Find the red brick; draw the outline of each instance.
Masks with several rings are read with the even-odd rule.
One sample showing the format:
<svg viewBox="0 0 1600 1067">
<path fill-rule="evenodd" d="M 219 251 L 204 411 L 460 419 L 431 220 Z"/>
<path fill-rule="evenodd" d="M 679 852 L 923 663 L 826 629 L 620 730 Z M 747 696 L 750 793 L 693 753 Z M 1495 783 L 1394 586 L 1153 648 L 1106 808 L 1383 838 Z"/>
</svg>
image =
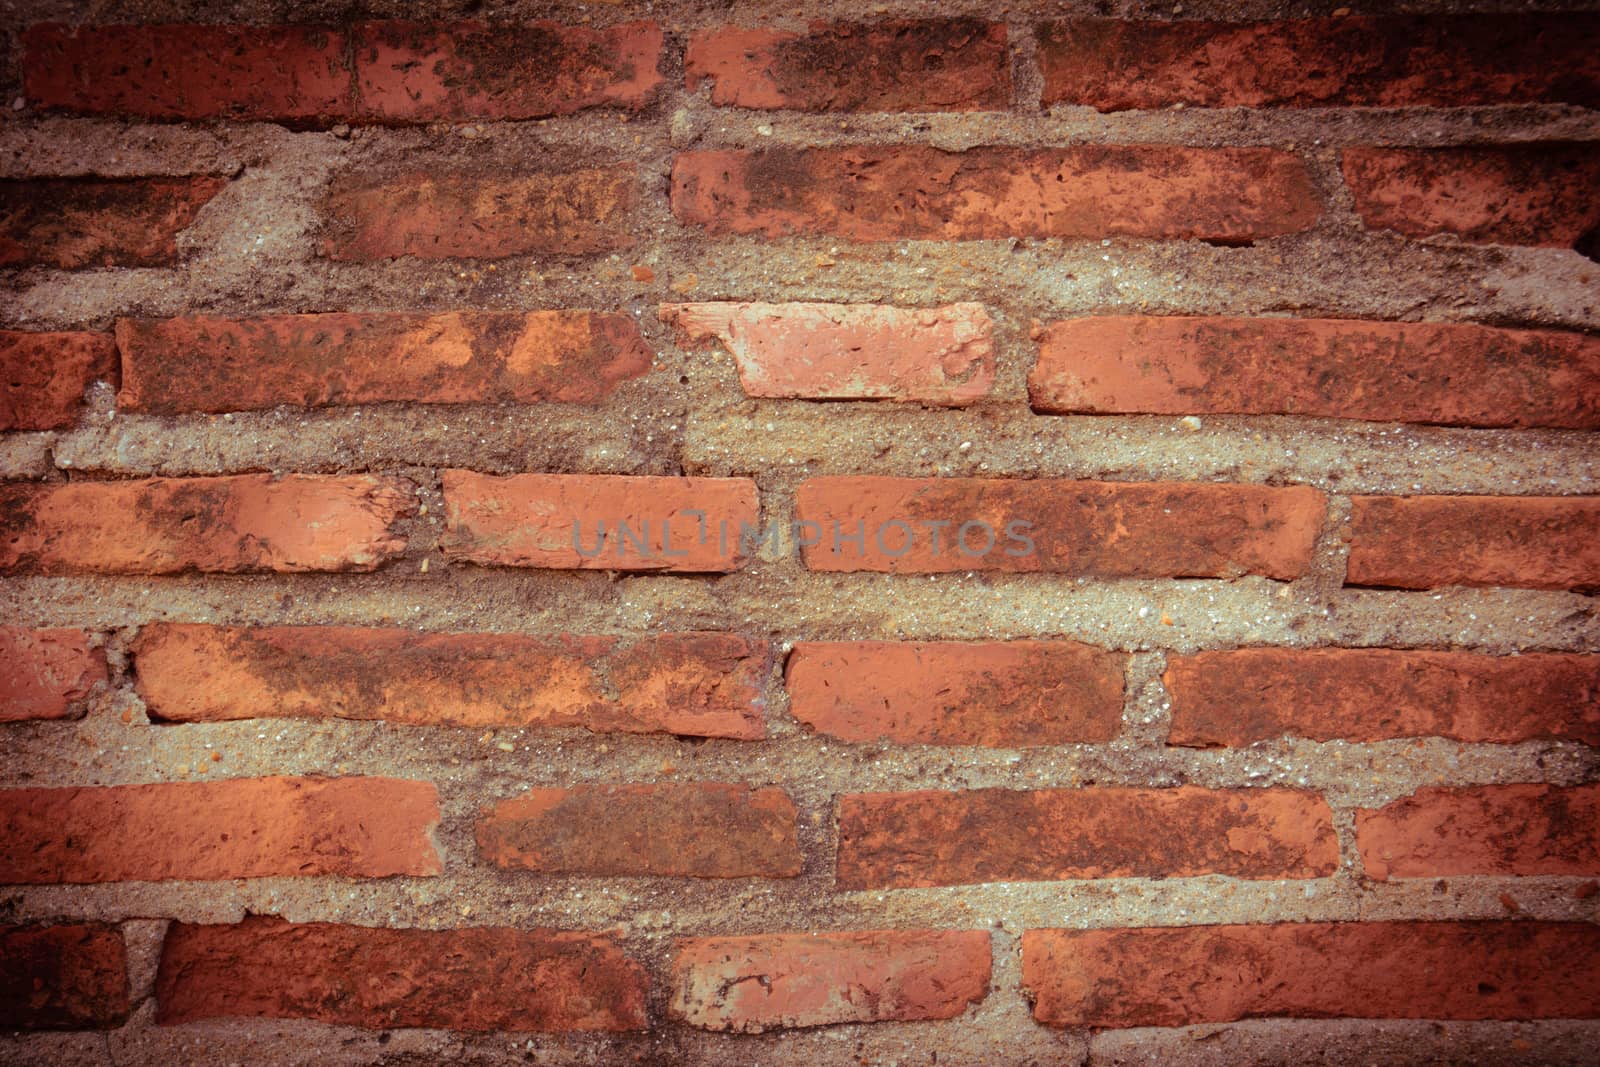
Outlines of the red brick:
<svg viewBox="0 0 1600 1067">
<path fill-rule="evenodd" d="M 1005 25 L 977 19 L 941 19 L 819 24 L 802 33 L 760 28 L 724 27 L 696 32 L 690 39 L 685 60 L 688 88 L 693 89 L 706 80 L 713 82 L 711 101 L 720 106 L 811 111 L 945 111 L 1000 110 L 1009 107 L 1011 94 L 1010 62 Z"/>
<path fill-rule="evenodd" d="M 1087 18 L 1048 23 L 1039 30 L 1039 57 L 1044 77 L 1043 104 L 1087 105 L 1103 111 L 1162 108 L 1179 103 L 1200 107 L 1461 106 L 1545 102 L 1600 106 L 1600 18 L 1585 13 L 1327 18 L 1262 22 L 1150 21 Z"/>
<path fill-rule="evenodd" d="M 670 1015 L 690 1024 L 717 1031 L 758 1032 L 773 1028 L 892 1021 L 938 1020 L 956 1017 L 987 995 L 991 970 L 990 935 L 985 931 L 887 930 L 782 934 L 687 939 L 680 942 L 672 965 Z"/>
<path fill-rule="evenodd" d="M 447 530 L 442 546 L 450 557 L 482 564 L 547 568 L 674 572 L 728 572 L 742 568 L 748 556 L 743 544 L 759 542 L 756 485 L 749 478 L 726 478 L 532 474 L 494 476 L 459 470 L 442 471 Z M 748 528 L 749 536 L 741 539 L 741 528 Z"/>
<path fill-rule="evenodd" d="M 802 549 L 806 566 L 814 570 L 937 573 L 974 570 L 1061 573 L 1101 577 L 1221 577 L 1248 573 L 1288 579 L 1303 573 L 1326 508 L 1324 495 L 1310 488 L 1206 483 L 1121 483 L 1052 479 L 902 478 L 867 476 L 808 478 L 796 492 L 796 518 L 814 524 L 799 533 L 816 543 Z M 862 547 L 844 539 L 865 532 Z M 929 523 L 946 523 L 936 531 Z"/>
<path fill-rule="evenodd" d="M 82 409 L 84 392 L 95 379 L 114 379 L 117 367 L 117 350 L 110 334 L 83 332 L 35 332 L 0 330 L 0 430 L 48 430 L 68 427 L 75 423 Z"/>
<path fill-rule="evenodd" d="M 762 711 L 769 649 L 764 641 L 723 633 L 671 634 L 633 640 L 596 636 L 534 636 L 515 634 L 425 634 L 407 630 L 330 627 L 225 627 L 154 623 L 143 628 L 132 649 L 138 691 L 154 718 L 184 722 L 277 717 L 371 719 L 416 725 L 558 727 L 751 739 L 765 735 Z"/>
<path fill-rule="evenodd" d="M 407 173 L 385 177 L 352 172 L 336 180 L 321 204 L 326 226 L 320 249 L 329 259 L 358 261 L 411 256 L 423 259 L 466 258 L 498 258 L 535 253 L 572 255 L 627 247 L 633 243 L 629 219 L 636 197 L 636 174 L 631 164 L 607 167 L 520 175 L 484 173 Z"/>
<path fill-rule="evenodd" d="M 681 339 L 695 343 L 715 338 L 734 356 L 744 393 L 754 397 L 822 399 L 884 399 L 960 407 L 988 396 L 995 378 L 992 320 L 981 304 L 965 303 L 922 309 L 862 304 L 788 303 L 703 303 L 661 306 L 660 319 L 676 325 Z"/>
<path fill-rule="evenodd" d="M 1126 655 L 1068 641 L 954 642 L 867 642 L 797 642 L 787 662 L 786 681 L 792 714 L 819 733 L 854 742 L 888 741 L 903 744 L 1014 746 L 1109 742 L 1121 731 Z"/>
<path fill-rule="evenodd" d="M 1406 148 L 1349 148 L 1343 155 L 1343 173 L 1358 212 L 1368 228 L 1393 230 L 1408 236 L 1453 234 L 1470 243 L 1571 247 L 1600 225 L 1600 203 L 1592 194 L 1600 184 L 1600 145 L 1555 143 L 1488 147 Z"/>
<path fill-rule="evenodd" d="M 1302 161 L 1294 154 L 1270 148 L 1201 148 L 1155 145 L 1125 146 L 1080 145 L 1056 149 L 976 148 L 954 153 L 923 146 L 858 146 L 813 149 L 777 148 L 758 151 L 698 151 L 679 154 L 672 170 L 672 209 L 680 219 L 718 234 L 830 234 L 861 241 L 1027 237 L 1082 239 L 1125 236 L 1241 243 L 1307 229 L 1321 216 L 1321 204 Z"/>
<path fill-rule="evenodd" d="M 1279 414 L 1490 427 L 1600 428 L 1600 338 L 1572 332 L 1494 328 L 1467 324 L 1365 322 L 1353 320 L 1108 316 L 1059 321 L 1046 329 L 1028 387 L 1034 410 L 1051 413 Z"/>
<path fill-rule="evenodd" d="M 1600 784 L 1565 788 L 1537 783 L 1453 788 L 1423 788 L 1380 809 L 1356 812 L 1356 839 L 1367 875 L 1375 879 L 1477 875 L 1518 876 L 1600 874 Z"/>
<path fill-rule="evenodd" d="M 1163 928 L 1026 931 L 1023 937 L 1023 984 L 1034 996 L 1034 1017 L 1050 1027 L 1170 1027 L 1268 1017 L 1467 1020 L 1491 1019 L 1582 1018 L 1600 1015 L 1600 926 L 1584 922 L 1440 922 L 1296 923 Z"/>
<path fill-rule="evenodd" d="M 0 1027 L 7 1029 L 106 1029 L 122 1025 L 130 1011 L 125 942 L 120 929 L 100 922 L 28 927 L 0 926 Z"/>
<path fill-rule="evenodd" d="M 367 571 L 400 554 L 406 545 L 390 528 L 413 504 L 409 486 L 396 479 L 369 475 L 335 476 L 287 475 L 278 480 L 265 474 L 199 478 L 0 485 L 0 572 L 168 574 L 186 572 Z"/>
<path fill-rule="evenodd" d="M 612 105 L 637 110 L 652 102 L 662 78 L 657 70 L 663 41 L 660 26 L 647 22 L 622 23 L 601 29 L 553 24 L 491 25 L 479 22 L 446 23 L 377 22 L 360 24 L 353 30 L 359 118 L 392 122 L 422 122 L 471 119 L 518 120 L 568 114 L 588 107 Z"/>
<path fill-rule="evenodd" d="M 1346 582 L 1351 585 L 1419 589 L 1449 585 L 1600 589 L 1600 497 L 1582 497 L 1358 496 L 1353 498 L 1352 539 Z"/>
<path fill-rule="evenodd" d="M 1163 681 L 1172 699 L 1171 745 L 1239 747 L 1284 736 L 1364 742 L 1397 738 L 1437 736 L 1470 743 L 1510 743 L 1553 738 L 1600 746 L 1600 655 L 1545 653 L 1499 656 L 1460 651 L 1406 651 L 1386 649 L 1292 649 L 1256 648 L 1170 656 Z"/>
<path fill-rule="evenodd" d="M 1139 877 L 1185 877 L 1214 874 L 1251 879 L 1317 878 L 1333 874 L 1338 866 L 1338 848 L 1327 803 L 1315 793 L 1285 789 L 1212 789 L 1186 786 L 1171 788 L 1091 787 L 1026 791 L 995 789 L 846 795 L 839 800 L 837 882 L 842 889 L 906 888 L 996 882 Z"/>
<path fill-rule="evenodd" d="M 102 649 L 90 647 L 88 634 L 80 630 L 66 629 L 33 630 L 0 626 L 0 661 L 6 665 L 6 672 L 0 675 L 0 722 L 34 719 L 59 719 L 69 717 L 96 685 L 108 680 L 106 657 Z"/>
<path fill-rule="evenodd" d="M 70 270 L 93 267 L 153 267 L 174 264 L 178 257 L 176 235 L 189 226 L 199 212 L 228 182 L 224 177 L 195 177 L 96 179 L 45 179 L 0 181 L 0 267 L 44 266 Z"/>
<path fill-rule="evenodd" d="M 393 929 L 323 923 L 293 923 L 258 915 L 235 925 L 172 924 L 165 939 L 157 980 L 158 1022 L 168 1025 L 219 1017 L 295 1018 L 375 1029 L 420 1027 L 464 1031 L 626 1031 L 646 1028 L 646 978 L 643 968 L 627 956 L 613 938 L 598 934 L 485 927 L 441 930 Z"/>
<path fill-rule="evenodd" d="M 117 402 L 122 410 L 167 414 L 189 411 L 217 412 L 268 408 L 282 404 L 314 406 L 392 402 L 450 403 L 563 401 L 593 404 L 609 396 L 620 382 L 648 373 L 653 359 L 631 315 L 562 310 L 534 312 L 452 312 L 438 315 L 336 313 L 236 319 L 196 316 L 162 320 L 118 320 L 115 336 L 123 354 L 123 387 Z"/>
<path fill-rule="evenodd" d="M 12 884 L 85 883 L 331 875 L 355 877 L 438 874 L 442 867 L 430 834 L 440 819 L 436 791 L 429 782 L 367 777 L 333 778 L 263 778 L 82 788 L 35 788 L 0 790 L 0 836 L 9 846 L 0 856 L 0 882 Z"/>
<path fill-rule="evenodd" d="M 497 804 L 477 821 L 476 836 L 480 857 L 496 866 L 554 873 L 721 878 L 784 878 L 798 876 L 804 863 L 796 839 L 796 807 L 783 790 L 734 784 L 697 782 L 642 785 L 587 785 L 570 788 L 539 788 Z"/>
<path fill-rule="evenodd" d="M 24 92 L 36 106 L 93 114 L 115 114 L 157 119 L 273 120 L 307 125 L 334 122 L 349 111 L 351 81 L 345 57 L 349 42 L 340 31 L 320 26 L 125 25 L 76 27 L 46 24 L 32 27 L 23 36 Z"/>
</svg>

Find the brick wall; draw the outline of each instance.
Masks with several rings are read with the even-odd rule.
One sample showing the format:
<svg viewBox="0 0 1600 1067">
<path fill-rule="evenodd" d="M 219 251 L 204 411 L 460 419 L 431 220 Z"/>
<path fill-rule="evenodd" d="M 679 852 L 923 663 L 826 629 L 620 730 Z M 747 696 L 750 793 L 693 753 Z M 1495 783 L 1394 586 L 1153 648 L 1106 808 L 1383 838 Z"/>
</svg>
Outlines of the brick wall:
<svg viewBox="0 0 1600 1067">
<path fill-rule="evenodd" d="M 1589 1062 L 1600 1041 L 1600 262 L 1600 12 L 1486 5 L 1183 4 L 771 4 L 205 5 L 158 0 L 119 18 L 81 2 L 23 4 L 0 65 L 0 775 L 0 1059 L 35 1064 L 964 1064 Z"/>
</svg>

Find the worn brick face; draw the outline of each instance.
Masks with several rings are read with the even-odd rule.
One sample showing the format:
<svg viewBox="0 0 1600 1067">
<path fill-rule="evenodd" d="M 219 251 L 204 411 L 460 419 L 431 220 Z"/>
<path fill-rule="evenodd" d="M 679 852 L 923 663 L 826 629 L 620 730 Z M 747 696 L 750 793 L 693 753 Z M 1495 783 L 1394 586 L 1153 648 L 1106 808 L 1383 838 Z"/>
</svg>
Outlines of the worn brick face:
<svg viewBox="0 0 1600 1067">
<path fill-rule="evenodd" d="M 201 209 L 227 185 L 227 179 L 214 176 L 164 178 L 0 180 L 0 268 L 38 266 L 72 270 L 109 267 L 156 267 L 174 264 L 178 260 L 177 235 L 189 227 Z"/>
<path fill-rule="evenodd" d="M 126 950 L 121 930 L 105 923 L 71 923 L 57 925 L 0 927 L 0 1025 L 8 1029 L 108 1029 L 122 1025 L 130 1011 Z"/>
<path fill-rule="evenodd" d="M 1356 813 L 1357 842 L 1367 875 L 1376 879 L 1470 875 L 1600 875 L 1600 785 L 1568 787 L 1514 784 L 1452 788 L 1426 788 L 1378 809 Z"/>
<path fill-rule="evenodd" d="M 0 330 L 0 430 L 49 430 L 70 426 L 80 417 L 85 390 L 97 379 L 114 380 L 118 362 L 114 339 L 108 334 L 89 332 L 41 332 Z"/>
<path fill-rule="evenodd" d="M 0 722 L 67 718 L 95 688 L 109 680 L 104 650 L 90 646 L 90 636 L 82 630 L 64 629 L 33 630 L 16 627 L 0 627 L 0 663 L 5 663 L 5 672 L 0 675 Z"/>
</svg>

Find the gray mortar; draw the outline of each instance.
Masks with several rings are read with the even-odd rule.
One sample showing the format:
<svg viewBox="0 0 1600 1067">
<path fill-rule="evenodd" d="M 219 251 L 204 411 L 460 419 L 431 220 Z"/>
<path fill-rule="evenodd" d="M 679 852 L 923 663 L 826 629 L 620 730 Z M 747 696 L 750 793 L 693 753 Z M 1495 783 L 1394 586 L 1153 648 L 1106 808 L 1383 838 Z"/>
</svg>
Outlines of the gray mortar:
<svg viewBox="0 0 1600 1067">
<path fill-rule="evenodd" d="M 1004 115 L 816 116 L 719 110 L 672 78 L 658 105 L 638 117 L 596 112 L 545 122 L 294 132 L 263 124 L 131 124 L 0 109 L 0 177 L 220 173 L 234 178 L 183 237 L 184 261 L 172 269 L 13 273 L 0 279 L 0 322 L 19 328 L 108 328 L 117 316 L 416 309 L 589 307 L 630 311 L 659 355 L 657 369 L 596 410 L 554 405 L 372 406 L 164 418 L 119 414 L 105 384 L 74 429 L 0 437 L 0 478 L 53 480 L 264 471 L 397 472 L 420 487 L 407 557 L 371 575 L 0 579 L 0 615 L 16 625 L 82 625 L 105 633 L 114 678 L 75 721 L 5 726 L 0 785 L 84 785 L 304 773 L 392 775 L 438 783 L 443 876 L 362 881 L 326 878 L 22 887 L 0 893 L 0 922 L 73 917 L 123 922 L 139 1011 L 113 1033 L 0 1035 L 0 1059 L 37 1064 L 923 1064 L 942 1064 L 1588 1063 L 1600 1045 L 1600 1024 L 1285 1021 L 1094 1034 L 1039 1028 L 1021 988 L 1018 940 L 1026 928 L 1317 920 L 1521 917 L 1597 921 L 1600 898 L 1578 899 L 1578 878 L 1368 880 L 1352 847 L 1353 813 L 1435 784 L 1600 781 L 1597 752 L 1577 744 L 1464 745 L 1437 739 L 1360 744 L 1275 741 L 1236 751 L 1166 748 L 1165 653 L 1247 645 L 1466 648 L 1489 652 L 1600 650 L 1600 615 L 1593 598 L 1558 592 L 1451 589 L 1422 593 L 1342 589 L 1348 493 L 1595 494 L 1600 453 L 1585 433 L 1434 428 L 1294 418 L 1206 418 L 1198 430 L 1170 418 L 1034 416 L 1025 402 L 1034 320 L 1104 313 L 1314 315 L 1600 329 L 1600 265 L 1567 250 L 1490 248 L 1362 231 L 1337 173 L 1343 147 L 1600 139 L 1594 113 L 1562 107 L 1247 112 L 1195 109 L 1104 116 L 1082 108 L 1041 109 L 1032 45 L 1018 42 L 1015 113 Z M 803 477 L 850 473 L 1203 480 L 1312 485 L 1331 495 L 1312 570 L 1298 581 L 1093 582 L 1056 576 L 811 574 L 781 554 L 722 578 L 531 573 L 448 564 L 436 550 L 439 468 L 756 476 L 768 518 L 785 518 Z M 990 928 L 995 938 L 994 991 L 953 1023 L 844 1026 L 752 1036 L 706 1034 L 666 1023 L 662 982 L 652 990 L 653 1033 L 615 1037 L 384 1032 L 267 1019 L 154 1026 L 152 969 L 166 921 L 231 922 L 248 915 L 442 929 L 471 924 L 615 931 L 658 974 L 676 936 L 798 929 L 898 927 Z M 632 634 L 694 628 L 764 635 L 778 652 L 768 682 L 769 741 L 759 743 L 511 729 L 481 731 L 333 721 L 151 725 L 129 678 L 124 650 L 141 625 L 155 620 L 268 624 L 391 624 L 423 630 Z M 846 143 L 1280 145 L 1302 153 L 1329 207 L 1315 230 L 1239 248 L 1132 240 L 848 243 L 826 238 L 709 238 L 673 219 L 666 198 L 672 154 L 680 149 Z M 1343 863 L 1335 876 L 1313 880 L 1125 879 L 836 893 L 830 839 L 837 795 L 868 790 L 1185 783 L 1318 789 L 1334 807 Z M 796 639 L 977 638 L 1065 637 L 1132 652 L 1123 733 L 1109 744 L 1013 750 L 845 744 L 813 736 L 788 714 L 780 655 Z M 993 399 L 968 410 L 746 400 L 721 348 L 682 349 L 654 316 L 659 303 L 708 298 L 986 304 L 996 319 L 999 380 Z M 806 871 L 792 881 L 547 877 L 474 865 L 471 823 L 481 805 L 545 783 L 726 780 L 783 786 L 799 804 Z M 530 168 L 634 160 L 641 188 L 631 250 L 576 259 L 524 256 L 494 262 L 337 264 L 316 257 L 317 197 L 335 173 L 407 166 Z M 693 28 L 735 21 L 801 27 L 813 18 L 927 14 L 928 4 L 444 3 L 364 4 L 362 16 L 616 21 L 661 16 L 678 45 Z M 119 7 L 121 21 L 338 21 L 346 4 L 151 2 Z M 1243 18 L 1382 11 L 1386 4 L 1185 2 L 1183 17 Z M 1058 14 L 1171 15 L 1172 4 L 1023 2 L 1001 9 L 1017 40 L 1036 17 Z M 0 4 L 6 25 L 107 18 L 83 0 Z M 1433 3 L 1407 10 L 1593 10 L 1593 4 Z M 961 0 L 938 12 L 996 17 L 994 6 Z M 5 101 L 19 94 L 11 50 L 0 63 Z"/>
</svg>

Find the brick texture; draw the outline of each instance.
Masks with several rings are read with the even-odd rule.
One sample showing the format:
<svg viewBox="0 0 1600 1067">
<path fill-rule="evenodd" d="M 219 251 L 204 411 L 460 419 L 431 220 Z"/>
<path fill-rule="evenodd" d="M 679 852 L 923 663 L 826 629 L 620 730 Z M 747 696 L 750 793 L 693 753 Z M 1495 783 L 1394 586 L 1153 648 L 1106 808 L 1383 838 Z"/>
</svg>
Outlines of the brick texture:
<svg viewBox="0 0 1600 1067">
<path fill-rule="evenodd" d="M 263 778 L 100 787 L 0 790 L 0 836 L 10 844 L 0 861 L 0 882 L 15 884 L 84 883 L 333 875 L 364 878 L 439 874 L 441 861 L 429 835 L 439 818 L 435 788 L 427 782 L 367 777 L 329 778 Z"/>
<path fill-rule="evenodd" d="M 126 954 L 122 932 L 114 926 L 100 923 L 75 923 L 45 926 L 0 926 L 0 1025 L 8 1029 L 93 1029 L 118 1027 L 125 1021 L 130 1009 Z"/>
<path fill-rule="evenodd" d="M 803 864 L 796 840 L 796 808 L 785 792 L 774 788 L 753 789 L 743 785 L 698 782 L 536 789 L 497 804 L 478 820 L 475 834 L 482 859 L 497 866 L 544 872 L 710 878 L 788 878 L 799 874 Z"/>
<path fill-rule="evenodd" d="M 1045 331 L 1028 387 L 1034 410 L 1053 413 L 1280 414 L 1470 426 L 1600 428 L 1600 339 L 1575 332 L 1499 329 L 1467 324 L 1362 322 L 1353 320 L 1106 316 L 1059 321 Z"/>
<path fill-rule="evenodd" d="M 785 684 L 790 697 L 790 713 L 818 733 L 854 742 L 890 741 L 901 744 L 1012 746 L 1108 742 L 1121 730 L 1126 656 L 1072 642 L 1017 641 L 1013 642 L 797 642 L 787 664 Z"/>
<path fill-rule="evenodd" d="M 0 430 L 49 430 L 73 425 L 82 410 L 85 390 L 97 379 L 114 380 L 117 369 L 117 351 L 111 335 L 89 332 L 37 332 L 0 330 Z"/>
<path fill-rule="evenodd" d="M 166 574 L 186 572 L 333 571 L 370 570 L 400 554 L 406 545 L 392 527 L 412 507 L 410 488 L 394 478 L 367 476 L 236 475 L 219 477 L 70 483 L 57 485 L 0 485 L 0 572 Z"/>
<path fill-rule="evenodd" d="M 1377 810 L 1361 811 L 1356 816 L 1357 843 L 1367 875 L 1377 879 L 1466 875 L 1600 875 L 1600 785 L 1565 788 L 1546 785 L 1494 785 L 1460 788 L 1426 788 Z"/>
<path fill-rule="evenodd" d="M 772 1028 L 891 1021 L 935 1020 L 955 1017 L 987 995 L 991 968 L 990 937 L 986 931 L 894 931 L 785 934 L 691 939 L 680 944 L 672 964 L 670 1014 L 688 1023 L 713 1030 L 756 1032 Z"/>
<path fill-rule="evenodd" d="M 1490 922 L 1307 923 L 1124 929 L 1027 931 L 1023 938 L 1023 982 L 1034 993 L 1035 1017 L 1047 1025 L 1065 1027 L 1179 1026 L 1267 1017 L 1415 1018 L 1445 1020 L 1580 1018 L 1600 1016 L 1600 928 L 1592 923 Z"/>
<path fill-rule="evenodd" d="M 234 925 L 173 924 L 165 938 L 157 981 L 158 1020 L 166 1025 L 220 1017 L 304 1019 L 370 1028 L 418 1027 L 468 1031 L 623 1031 L 644 1029 L 646 985 L 643 971 L 608 935 L 482 927 L 444 930 L 390 929 L 320 923 L 291 923 L 269 917 L 253 917 Z"/>
<path fill-rule="evenodd" d="M 1016 237 L 1099 238 L 1122 236 L 1242 243 L 1308 229 L 1321 216 L 1321 205 L 1303 164 L 1294 154 L 1274 149 L 1099 145 L 1042 150 L 983 147 L 956 153 L 918 146 L 682 152 L 672 171 L 672 207 L 679 219 L 717 234 L 831 234 L 861 242 L 909 239 L 952 240 Z"/>
<path fill-rule="evenodd" d="M 1365 742 L 1397 738 L 1437 736 L 1472 743 L 1512 743 L 1540 739 L 1570 740 L 1590 745 L 1600 744 L 1600 655 L 1545 653 L 1497 656 L 1461 651 L 1408 651 L 1385 649 L 1292 649 L 1258 648 L 1168 656 L 1163 682 L 1172 700 L 1171 745 L 1240 747 L 1284 736 Z"/>
<path fill-rule="evenodd" d="M 1102 787 L 1027 791 L 992 789 L 945 793 L 929 791 L 844 796 L 839 803 L 838 885 L 844 889 L 899 888 L 994 882 L 1130 877 L 1186 877 L 1213 873 L 1252 879 L 1311 878 L 1333 874 L 1339 861 L 1328 804 L 1312 793 L 1281 789 L 1212 790 L 1187 786 L 1162 789 Z"/>
<path fill-rule="evenodd" d="M 227 179 L 213 176 L 174 178 L 0 180 L 0 268 L 38 266 L 72 270 L 105 267 L 154 267 L 174 264 L 178 260 L 177 235 L 189 227 L 201 209 L 227 185 Z"/>
<path fill-rule="evenodd" d="M 685 58 L 688 88 L 709 80 L 714 105 L 809 111 L 962 111 L 1006 108 L 1011 100 L 1011 71 L 1005 25 L 972 19 L 902 19 L 862 24 L 838 23 L 819 25 L 802 34 L 762 28 L 722 27 L 693 34 Z"/>
<path fill-rule="evenodd" d="M 453 312 L 438 315 L 336 313 L 236 319 L 195 316 L 164 320 L 120 320 L 115 331 L 124 366 L 118 406 L 129 411 L 156 413 L 240 411 L 283 405 L 321 406 L 397 402 L 443 403 L 556 401 L 594 403 L 605 399 L 623 382 L 649 372 L 653 357 L 629 316 L 585 311 Z"/>
<path fill-rule="evenodd" d="M 325 627 L 222 627 L 158 623 L 143 629 L 132 649 L 138 692 L 153 718 L 183 722 L 277 717 L 375 719 L 395 723 L 462 726 L 578 726 L 595 731 L 662 732 L 684 735 L 751 739 L 763 737 L 763 687 L 768 660 L 766 642 L 731 634 L 707 633 L 665 635 L 634 641 L 595 636 L 536 637 L 510 634 L 428 634 L 396 629 Z"/>
<path fill-rule="evenodd" d="M 91 647 L 89 635 L 80 630 L 66 629 L 35 630 L 13 627 L 0 627 L 0 661 L 6 665 L 5 675 L 0 675 L 0 722 L 66 718 L 77 708 L 97 685 L 102 685 L 109 679 L 103 649 Z"/>
</svg>

